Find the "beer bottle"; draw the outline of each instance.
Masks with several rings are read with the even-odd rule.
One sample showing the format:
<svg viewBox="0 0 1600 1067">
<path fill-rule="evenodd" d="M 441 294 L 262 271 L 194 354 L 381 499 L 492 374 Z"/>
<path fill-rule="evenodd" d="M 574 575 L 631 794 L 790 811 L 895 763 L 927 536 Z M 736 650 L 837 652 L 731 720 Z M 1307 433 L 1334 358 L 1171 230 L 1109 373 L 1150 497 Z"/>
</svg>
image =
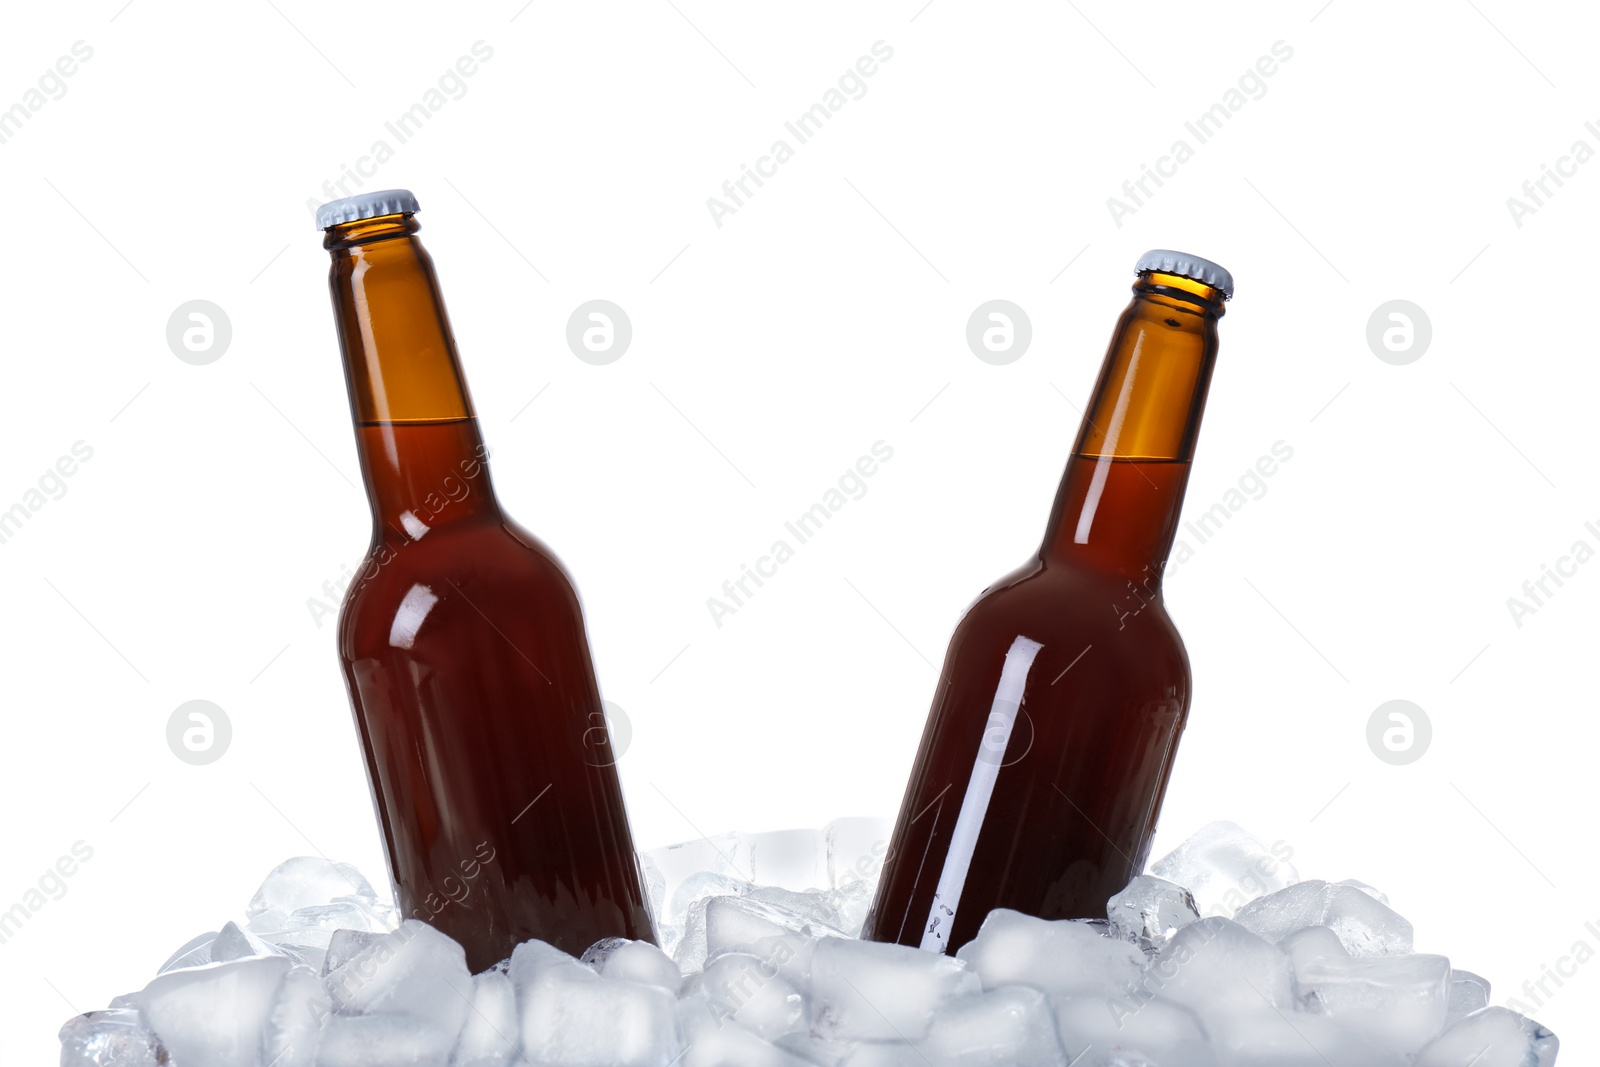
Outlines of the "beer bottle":
<svg viewBox="0 0 1600 1067">
<path fill-rule="evenodd" d="M 1157 249 L 1138 260 L 1132 300 L 1117 323 L 1037 556 L 986 590 L 966 611 L 952 637 L 863 937 L 951 953 L 973 938 L 990 909 L 1003 907 L 1050 919 L 1104 917 L 1106 901 L 1143 869 L 1190 698 L 1190 671 L 1184 646 L 1162 603 L 1162 571 L 1173 542 L 1217 348 L 1217 324 L 1233 286 L 1227 270 L 1198 257 Z"/>
<path fill-rule="evenodd" d="M 401 911 L 431 923 L 461 943 L 474 972 L 503 960 L 520 941 L 537 937 L 575 955 L 608 935 L 653 941 L 653 932 L 575 588 L 561 564 L 543 543 L 503 513 L 492 488 L 486 448 L 470 401 L 431 258 L 418 240 L 417 201 L 405 190 L 388 190 L 330 202 L 316 213 L 331 257 L 330 288 L 373 529 L 370 548 L 342 604 L 338 632 L 339 651 Z"/>
</svg>

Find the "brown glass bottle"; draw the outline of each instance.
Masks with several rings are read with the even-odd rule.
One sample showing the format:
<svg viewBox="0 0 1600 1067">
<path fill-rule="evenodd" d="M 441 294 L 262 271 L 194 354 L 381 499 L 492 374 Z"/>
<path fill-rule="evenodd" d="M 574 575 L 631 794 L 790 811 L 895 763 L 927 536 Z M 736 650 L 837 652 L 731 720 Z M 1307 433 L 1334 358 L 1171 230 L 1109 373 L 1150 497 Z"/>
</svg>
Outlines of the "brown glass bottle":
<svg viewBox="0 0 1600 1067">
<path fill-rule="evenodd" d="M 1190 699 L 1190 670 L 1184 647 L 1162 603 L 1162 571 L 1173 542 L 1217 347 L 1216 325 L 1233 284 L 1221 267 L 1176 253 L 1149 253 L 1141 261 L 1132 301 L 1118 322 L 1036 557 L 986 590 L 968 609 L 954 632 L 863 937 L 952 953 L 973 938 L 990 909 L 1004 907 L 1047 918 L 1105 918 L 1105 902 L 1143 869 Z"/>
<path fill-rule="evenodd" d="M 345 599 L 339 622 L 339 649 L 401 911 L 431 923 L 461 943 L 474 972 L 492 965 L 534 936 L 575 954 L 608 935 L 653 940 L 652 927 L 574 585 L 548 548 L 503 513 L 493 492 L 485 448 L 470 402 L 431 259 L 417 239 L 416 202 L 402 190 L 328 204 L 318 216 L 332 260 L 330 286 L 373 525 L 372 545 Z"/>
</svg>

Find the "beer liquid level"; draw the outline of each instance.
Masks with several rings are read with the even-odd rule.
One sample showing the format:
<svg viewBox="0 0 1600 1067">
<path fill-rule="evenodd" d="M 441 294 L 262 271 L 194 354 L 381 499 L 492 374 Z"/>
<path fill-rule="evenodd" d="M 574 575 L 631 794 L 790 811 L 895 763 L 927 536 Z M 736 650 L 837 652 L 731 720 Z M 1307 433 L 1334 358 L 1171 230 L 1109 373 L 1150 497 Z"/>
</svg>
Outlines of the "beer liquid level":
<svg viewBox="0 0 1600 1067">
<path fill-rule="evenodd" d="M 430 922 L 463 944 L 474 972 L 505 958 L 519 941 L 537 936 L 574 955 L 606 936 L 653 940 L 576 593 L 563 567 L 540 541 L 502 514 L 493 494 L 476 419 L 360 425 L 358 432 L 379 531 L 341 612 L 340 650 L 402 913 Z"/>
</svg>

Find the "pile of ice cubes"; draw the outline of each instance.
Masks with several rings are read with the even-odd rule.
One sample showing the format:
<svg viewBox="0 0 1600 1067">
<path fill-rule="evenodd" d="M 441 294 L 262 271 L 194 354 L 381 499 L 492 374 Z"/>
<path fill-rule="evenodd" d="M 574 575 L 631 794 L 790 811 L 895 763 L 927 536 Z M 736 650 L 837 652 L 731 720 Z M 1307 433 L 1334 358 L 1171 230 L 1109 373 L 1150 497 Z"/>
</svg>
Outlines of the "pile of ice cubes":
<svg viewBox="0 0 1600 1067">
<path fill-rule="evenodd" d="M 1047 1067 L 1552 1067 L 1559 1043 L 1550 1030 L 1505 1008 L 1488 1006 L 1488 983 L 1439 956 L 1412 953 L 1412 928 L 1375 889 L 1357 882 L 1301 881 L 1286 859 L 1229 822 L 1207 826 L 1109 901 L 1105 920 L 1048 921 L 997 909 L 956 957 L 857 940 L 886 847 L 888 826 L 877 819 L 844 819 L 823 829 L 710 838 L 648 853 L 644 859 L 663 947 L 611 938 L 575 958 L 540 941 L 527 941 L 499 966 L 472 976 L 460 946 L 422 921 L 399 918 L 353 867 L 305 857 L 273 870 L 242 917 L 181 947 L 143 990 L 65 1024 L 62 1067 L 354 1067 L 531 1065 L 535 1067 Z"/>
</svg>

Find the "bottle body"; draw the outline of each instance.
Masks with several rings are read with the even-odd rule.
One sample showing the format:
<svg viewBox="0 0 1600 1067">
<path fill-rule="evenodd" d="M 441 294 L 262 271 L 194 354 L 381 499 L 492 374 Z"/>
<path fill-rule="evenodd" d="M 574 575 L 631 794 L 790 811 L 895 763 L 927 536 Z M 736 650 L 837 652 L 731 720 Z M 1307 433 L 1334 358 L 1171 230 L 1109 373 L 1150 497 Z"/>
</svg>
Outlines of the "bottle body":
<svg viewBox="0 0 1600 1067">
<path fill-rule="evenodd" d="M 1215 349 L 1215 322 L 1222 300 L 1200 300 L 1164 276 L 1142 277 L 1115 333 L 1038 555 L 984 592 L 963 615 L 951 640 L 863 937 L 952 953 L 974 937 L 990 909 L 1004 907 L 1046 918 L 1104 918 L 1106 901 L 1143 869 L 1189 707 L 1192 680 L 1186 651 L 1163 603 L 1161 575 L 1174 536 Z"/>
<path fill-rule="evenodd" d="M 331 281 L 351 389 L 360 458 L 374 520 L 371 546 L 340 610 L 339 653 L 402 914 L 428 921 L 461 943 L 474 972 L 504 960 L 518 942 L 537 937 L 576 955 L 603 937 L 654 938 L 576 590 L 559 561 L 539 540 L 504 515 L 494 495 L 486 450 L 462 382 L 432 269 L 409 217 L 352 223 L 357 232 L 328 231 L 334 266 Z"/>
<path fill-rule="evenodd" d="M 1004 907 L 1047 918 L 1104 917 L 1105 901 L 1142 870 L 1190 700 L 1190 673 L 1186 650 L 1159 597 L 1143 590 L 1145 605 L 1119 621 L 1112 608 L 1129 604 L 1128 579 L 1034 560 L 989 588 L 964 614 L 951 638 L 866 935 L 871 938 L 951 952 L 973 938 L 990 909 Z"/>
<path fill-rule="evenodd" d="M 547 548 L 495 509 L 495 513 L 430 528 L 420 539 L 381 526 L 340 613 L 339 650 L 402 914 L 427 920 L 463 944 L 475 972 L 496 963 L 521 941 L 536 936 L 576 955 L 607 935 L 654 940 L 617 776 L 604 737 L 604 717 L 576 592 L 566 572 Z M 407 427 L 361 427 L 362 435 L 459 435 L 456 423 Z M 462 471 L 457 482 L 483 492 L 486 471 L 472 480 Z"/>
</svg>

